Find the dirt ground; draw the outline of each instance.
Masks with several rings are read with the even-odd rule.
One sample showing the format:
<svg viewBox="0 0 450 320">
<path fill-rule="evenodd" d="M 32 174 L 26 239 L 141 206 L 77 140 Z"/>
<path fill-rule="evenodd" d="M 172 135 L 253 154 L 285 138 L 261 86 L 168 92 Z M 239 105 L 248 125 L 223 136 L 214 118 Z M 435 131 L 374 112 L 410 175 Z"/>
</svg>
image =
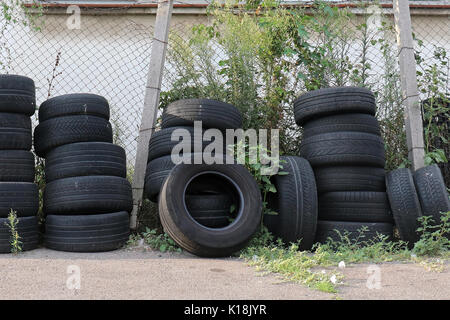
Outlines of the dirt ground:
<svg viewBox="0 0 450 320">
<path fill-rule="evenodd" d="M 144 252 L 141 248 L 133 249 L 124 249 L 112 252 L 91 254 L 58 252 L 42 248 L 17 255 L 0 255 L 0 299 L 239 299 L 287 299 L 292 300 L 315 299 L 450 299 L 450 265 L 447 261 L 440 271 L 428 271 L 425 266 L 411 263 L 390 263 L 375 265 L 362 264 L 348 266 L 340 271 L 345 275 L 344 284 L 338 286 L 339 294 L 329 294 L 310 289 L 296 283 L 283 282 L 276 274 L 263 275 L 240 259 L 201 259 L 188 254 L 165 254 L 149 251 Z"/>
</svg>

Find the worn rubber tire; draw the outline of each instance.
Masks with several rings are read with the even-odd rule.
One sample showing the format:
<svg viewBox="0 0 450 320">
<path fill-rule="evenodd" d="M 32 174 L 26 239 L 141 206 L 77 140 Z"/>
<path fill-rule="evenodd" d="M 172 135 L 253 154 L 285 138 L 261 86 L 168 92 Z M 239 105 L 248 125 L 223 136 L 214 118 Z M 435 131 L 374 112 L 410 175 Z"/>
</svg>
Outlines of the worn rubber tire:
<svg viewBox="0 0 450 320">
<path fill-rule="evenodd" d="M 150 201 L 157 202 L 159 194 L 165 179 L 166 179 L 170 172 L 176 164 L 172 160 L 170 155 L 154 159 L 147 164 L 147 167 L 145 179 L 145 185 L 144 190 L 145 194 Z M 200 178 L 190 185 L 189 194 L 196 195 L 222 194 L 227 192 L 228 190 L 214 181 L 208 179 L 204 179 Z"/>
<path fill-rule="evenodd" d="M 44 213 L 51 215 L 88 215 L 124 211 L 131 212 L 132 206 L 132 196 L 131 185 L 125 178 L 108 176 L 85 176 L 83 177 L 74 177 L 56 180 L 47 184 L 44 193 Z"/>
<path fill-rule="evenodd" d="M 303 138 L 307 138 L 318 134 L 336 132 L 353 132 L 360 132 L 381 135 L 378 120 L 373 115 L 358 113 L 349 113 L 347 114 L 340 114 L 324 117 L 309 121 L 303 126 Z"/>
<path fill-rule="evenodd" d="M 386 188 L 391 208 L 398 231 L 401 239 L 409 243 L 411 248 L 417 240 L 418 241 L 420 237 L 417 231 L 420 225 L 418 219 L 422 216 L 422 212 L 418 196 L 416 190 L 411 172 L 408 168 L 401 168 L 389 172 L 386 177 Z"/>
<path fill-rule="evenodd" d="M 21 251 L 28 251 L 37 248 L 39 240 L 38 219 L 35 215 L 30 217 L 24 217 L 18 218 L 18 222 L 16 226 L 16 229 L 20 238 L 19 239 L 21 242 Z M 9 226 L 7 226 L 8 222 L 8 218 L 0 218 L 0 253 L 10 253 L 11 251 L 10 238 L 11 240 L 11 232 Z"/>
<path fill-rule="evenodd" d="M 157 202 L 157 198 L 159 194 L 163 184 L 168 175 L 175 165 L 172 161 L 171 156 L 169 155 L 154 159 L 147 164 L 144 192 L 148 199 L 154 202 Z"/>
<path fill-rule="evenodd" d="M 450 203 L 449 196 L 440 168 L 435 164 L 418 169 L 414 174 L 414 179 L 415 185 L 421 206 L 423 216 L 431 216 L 435 224 L 441 224 L 442 213 L 450 212 Z"/>
<path fill-rule="evenodd" d="M 391 212 L 387 194 L 384 192 L 358 191 L 347 191 L 343 192 L 333 192 L 325 193 L 319 197 L 319 220 L 340 221 L 374 222 L 388 222 L 393 224 L 393 217 Z"/>
<path fill-rule="evenodd" d="M 385 181 L 385 170 L 382 168 L 367 167 L 359 166 L 332 166 L 328 167 L 317 167 L 314 171 L 316 179 L 317 188 L 319 195 L 326 192 L 345 191 L 370 191 L 383 192 L 386 190 Z"/>
<path fill-rule="evenodd" d="M 308 92 L 302 95 L 294 101 L 294 114 L 297 124 L 302 125 L 306 122 L 312 119 L 336 114 L 349 113 L 364 113 L 372 115 L 375 115 L 376 109 L 375 99 L 373 93 L 369 90 L 365 88 L 355 87 L 334 87 L 332 88 L 326 88 Z"/>
<path fill-rule="evenodd" d="M 0 113 L 0 150 L 30 150 L 32 145 L 32 139 L 31 120 L 29 116 L 17 113 Z"/>
<path fill-rule="evenodd" d="M 159 197 L 159 209 L 161 221 L 165 231 L 179 246 L 187 251 L 199 256 L 210 257 L 221 257 L 228 256 L 244 247 L 258 229 L 261 222 L 262 200 L 258 185 L 252 176 L 244 166 L 235 164 L 231 165 L 194 165 L 180 164 L 175 166 L 165 181 Z M 233 223 L 224 228 L 214 229 L 205 227 L 197 223 L 190 215 L 185 206 L 184 195 L 186 187 L 194 177 L 206 173 L 215 174 L 232 182 L 242 197 L 238 216 Z"/>
<path fill-rule="evenodd" d="M 283 172 L 287 172 L 287 175 L 273 175 L 272 181 L 276 188 L 277 192 L 269 194 L 268 203 L 269 208 L 279 214 L 277 215 L 265 215 L 263 220 L 269 231 L 273 233 L 277 238 L 281 238 L 286 243 L 296 242 L 300 240 L 300 250 L 310 250 L 314 242 L 317 222 L 318 212 L 317 196 L 316 185 L 313 171 L 308 161 L 302 158 L 293 156 L 282 156 L 280 158 Z"/>
<path fill-rule="evenodd" d="M 121 212 L 109 213 L 97 215 L 87 215 L 65 216 L 49 215 L 46 217 L 44 245 L 48 248 L 59 251 L 78 252 L 100 252 L 116 250 L 123 246 L 128 241 L 129 235 L 129 217 L 128 212 Z"/>
<path fill-rule="evenodd" d="M 148 162 L 154 159 L 169 155 L 171 155 L 173 148 L 178 145 L 189 151 L 188 153 L 192 153 L 199 150 L 204 151 L 208 151 L 204 149 L 212 142 L 210 141 L 194 141 L 194 127 L 183 127 L 172 127 L 160 130 L 154 133 L 151 138 L 149 143 L 149 147 Z M 187 141 L 181 139 L 176 141 L 171 140 L 172 133 L 178 129 L 185 129 L 190 135 L 191 139 Z M 223 153 L 227 151 L 224 147 L 219 150 L 219 153 Z M 182 140 L 184 142 L 179 142 Z"/>
<path fill-rule="evenodd" d="M 36 215 L 39 208 L 39 192 L 36 184 L 27 182 L 0 182 L 0 218 L 5 218 L 10 214 L 11 209 L 15 211 L 18 217 L 27 217 Z"/>
<path fill-rule="evenodd" d="M 230 210 L 234 200 L 227 194 L 198 195 L 190 195 L 186 194 L 185 199 L 187 208 L 193 219 L 205 227 L 214 228 L 223 228 L 230 224 L 229 218 L 230 216 Z"/>
<path fill-rule="evenodd" d="M 169 104 L 162 114 L 162 128 L 165 128 L 181 126 L 193 126 L 195 121 L 202 121 L 202 127 L 206 129 L 211 128 L 216 128 L 221 130 L 230 129 L 237 129 L 242 127 L 242 116 L 238 109 L 233 105 L 215 100 L 207 99 L 184 99 Z"/>
<path fill-rule="evenodd" d="M 36 106 L 35 89 L 35 85 L 33 80 L 27 77 L 16 75 L 0 75 L 0 112 L 13 113 L 18 113 L 26 115 L 30 117 L 35 113 Z"/>
<path fill-rule="evenodd" d="M 29 151 L 21 150 L 0 150 L 0 182 L 34 182 L 35 176 L 35 161 L 33 153 Z"/>
<path fill-rule="evenodd" d="M 300 154 L 310 162 L 313 167 L 328 166 L 370 166 L 384 168 L 385 160 L 384 144 L 381 137 L 373 134 L 353 132 L 339 132 L 337 133 L 326 133 L 313 136 L 309 138 L 303 139 L 300 148 Z"/>
<path fill-rule="evenodd" d="M 341 238 L 339 233 L 343 236 L 347 231 L 349 240 L 353 243 L 357 241 L 359 243 L 369 241 L 374 241 L 378 240 L 377 233 L 384 236 L 387 236 L 390 241 L 393 237 L 393 224 L 389 223 L 378 223 L 356 222 L 331 221 L 319 220 L 317 225 L 316 242 L 323 243 L 327 242 L 328 238 L 330 238 L 336 242 L 340 242 Z M 359 232 L 364 226 L 368 228 L 368 231 L 363 233 L 364 237 L 359 237 Z M 336 232 L 337 229 L 340 232 Z"/>
<path fill-rule="evenodd" d="M 70 94 L 54 97 L 43 102 L 39 108 L 39 121 L 42 122 L 55 117 L 79 115 L 88 115 L 100 117 L 109 120 L 110 116 L 109 102 L 104 97 L 94 94 L 78 93 Z"/>
<path fill-rule="evenodd" d="M 47 153 L 54 148 L 67 144 L 82 142 L 107 142 L 112 143 L 113 139 L 111 124 L 106 120 L 102 118 L 94 116 L 70 116 L 54 118 L 40 123 L 36 128 L 35 131 L 34 143 L 36 154 L 41 157 L 45 157 Z"/>
<path fill-rule="evenodd" d="M 81 176 L 115 176 L 125 178 L 127 173 L 125 152 L 123 148 L 114 144 L 102 142 L 83 142 L 79 143 L 68 144 L 58 147 L 48 152 L 45 162 L 45 177 L 47 183 L 59 179 Z"/>
</svg>

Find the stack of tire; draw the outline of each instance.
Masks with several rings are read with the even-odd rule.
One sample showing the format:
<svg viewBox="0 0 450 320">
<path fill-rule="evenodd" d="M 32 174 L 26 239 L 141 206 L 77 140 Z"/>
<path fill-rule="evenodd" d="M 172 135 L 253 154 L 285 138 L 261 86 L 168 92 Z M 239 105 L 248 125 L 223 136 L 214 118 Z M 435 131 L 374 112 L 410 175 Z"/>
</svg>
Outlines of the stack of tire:
<svg viewBox="0 0 450 320">
<path fill-rule="evenodd" d="M 43 208 L 46 217 L 45 246 L 54 250 L 84 252 L 94 252 L 114 250 L 120 247 L 129 239 L 129 213 L 132 208 L 132 197 L 131 186 L 126 177 L 126 159 L 124 149 L 112 143 L 113 138 L 111 125 L 109 121 L 110 112 L 107 100 L 100 96 L 92 94 L 68 94 L 47 100 L 39 108 L 39 124 L 36 128 L 34 141 L 36 154 L 45 159 L 45 175 L 46 183 Z"/>
<path fill-rule="evenodd" d="M 257 183 L 245 167 L 235 163 L 226 158 L 224 142 L 216 149 L 211 163 L 203 161 L 203 152 L 208 153 L 207 147 L 211 142 L 203 140 L 203 134 L 212 128 L 215 133 L 225 133 L 226 129 L 239 129 L 242 125 L 242 118 L 238 109 L 232 105 L 215 100 L 203 99 L 187 99 L 177 101 L 167 106 L 162 115 L 162 128 L 153 134 L 149 144 L 148 163 L 145 182 L 145 193 L 151 201 L 158 201 L 159 215 L 164 229 L 178 245 L 187 251 L 200 256 L 210 257 L 227 256 L 243 247 L 257 230 L 260 224 L 262 205 L 261 196 Z M 171 156 L 172 152 L 178 153 L 180 147 L 185 147 L 183 157 L 192 163 L 173 163 Z M 194 126 L 196 121 L 201 121 L 202 130 L 196 132 L 202 136 L 194 136 L 195 131 Z M 189 135 L 180 141 L 176 129 L 182 129 Z"/>
<path fill-rule="evenodd" d="M 361 240 L 372 240 L 378 233 L 392 238 L 393 231 L 393 219 L 385 187 L 385 163 L 384 144 L 380 134 L 380 128 L 375 116 L 376 106 L 373 93 L 364 88 L 354 87 L 336 87 L 311 91 L 299 97 L 294 103 L 294 111 L 296 123 L 303 127 L 303 137 L 299 153 L 309 161 L 313 168 L 316 179 L 319 206 L 316 242 L 324 242 L 329 238 L 339 240 L 341 235 L 348 233 L 349 239 L 356 239 L 359 235 L 358 231 L 364 227 L 368 229 Z"/>
<path fill-rule="evenodd" d="M 21 251 L 31 250 L 37 247 L 39 239 L 37 214 L 39 205 L 39 195 L 37 186 L 34 182 L 35 176 L 35 165 L 34 156 L 31 151 L 32 139 L 31 117 L 34 113 L 36 108 L 35 95 L 35 86 L 33 80 L 26 77 L 15 75 L 0 75 L 0 253 L 7 253 L 11 252 L 12 231 L 7 218 L 12 209 L 18 217 L 15 228 L 19 237 Z"/>
</svg>

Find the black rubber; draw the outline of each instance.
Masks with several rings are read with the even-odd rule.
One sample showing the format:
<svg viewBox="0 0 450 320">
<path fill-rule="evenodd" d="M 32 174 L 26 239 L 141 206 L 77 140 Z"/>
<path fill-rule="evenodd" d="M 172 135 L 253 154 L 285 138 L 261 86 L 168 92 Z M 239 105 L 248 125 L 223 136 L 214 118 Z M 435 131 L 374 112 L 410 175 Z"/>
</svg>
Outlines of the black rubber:
<svg viewBox="0 0 450 320">
<path fill-rule="evenodd" d="M 37 248 L 39 240 L 38 220 L 36 216 L 30 217 L 24 217 L 18 218 L 18 222 L 16 226 L 17 231 L 19 236 L 21 251 L 28 251 Z M 0 218 L 0 253 L 11 253 L 11 231 L 8 225 L 8 218 Z"/>
<path fill-rule="evenodd" d="M 74 177 L 56 180 L 47 184 L 44 193 L 44 205 L 43 209 L 46 214 L 53 215 L 87 215 L 114 212 L 123 211 L 131 212 L 132 206 L 132 196 L 131 185 L 125 178 L 108 176 L 86 176 L 82 177 Z"/>
<path fill-rule="evenodd" d="M 110 143 L 100 142 L 83 142 L 79 143 L 68 144 L 58 147 L 48 152 L 45 162 L 45 177 L 47 183 L 59 179 L 80 176 L 95 176 L 99 175 L 108 176 L 126 177 L 127 171 L 125 150 L 121 147 Z"/>
<path fill-rule="evenodd" d="M 332 88 L 326 88 L 308 92 L 302 95 L 294 101 L 294 114 L 297 124 L 302 125 L 307 121 L 312 119 L 336 114 L 349 113 L 367 113 L 365 114 L 375 115 L 376 109 L 375 99 L 373 93 L 369 90 L 365 88 L 355 87 L 334 87 Z"/>
<path fill-rule="evenodd" d="M 170 155 L 157 158 L 151 161 L 147 165 L 145 180 L 145 186 L 144 191 L 149 200 L 156 202 L 164 181 L 167 177 L 175 165 L 172 160 Z"/>
<path fill-rule="evenodd" d="M 34 81 L 32 79 L 18 75 L 0 75 L 0 112 L 14 113 L 18 113 L 30 116 L 34 114 L 36 108 L 35 87 Z"/>
<path fill-rule="evenodd" d="M 435 224 L 441 224 L 442 213 L 450 212 L 450 203 L 449 196 L 440 168 L 435 164 L 418 169 L 414 174 L 414 181 L 421 206 L 423 216 L 431 216 Z"/>
<path fill-rule="evenodd" d="M 198 137 L 198 141 L 194 139 L 194 127 L 172 127 L 155 132 L 152 136 L 150 140 L 149 147 L 148 162 L 154 159 L 162 157 L 167 155 L 171 155 L 173 148 L 177 145 L 188 153 L 192 153 L 198 151 L 204 152 L 202 151 L 208 152 L 209 148 L 205 150 L 212 142 L 210 141 L 203 141 L 201 136 Z M 183 132 L 187 133 L 186 139 L 179 138 L 179 140 L 173 141 L 171 139 L 172 133 L 177 129 L 188 130 Z M 218 152 L 219 154 L 223 154 L 227 151 L 224 147 L 225 141 L 223 141 L 221 145 L 222 147 Z M 183 131 L 179 131 L 180 133 Z"/>
<path fill-rule="evenodd" d="M 0 181 L 5 182 L 33 182 L 35 178 L 35 161 L 33 153 L 29 151 L 19 150 L 0 150 Z"/>
<path fill-rule="evenodd" d="M 319 220 L 343 221 L 374 222 L 388 222 L 393 224 L 393 217 L 391 212 L 387 194 L 384 192 L 358 191 L 347 191 L 343 192 L 333 192 L 325 193 L 319 197 Z"/>
<path fill-rule="evenodd" d="M 0 150 L 6 150 L 10 149 L 19 150 L 30 150 L 32 145 L 32 139 L 31 120 L 29 116 L 17 113 L 0 113 Z"/>
<path fill-rule="evenodd" d="M 175 165 L 170 155 L 154 159 L 147 164 L 144 192 L 148 199 L 154 202 L 157 202 L 160 191 L 165 180 Z M 229 191 L 223 186 L 212 180 L 199 177 L 195 182 L 191 183 L 188 193 L 194 195 L 221 194 Z M 193 162 L 193 158 L 191 156 L 191 163 Z"/>
<path fill-rule="evenodd" d="M 327 192 L 342 191 L 374 191 L 383 192 L 386 190 L 385 181 L 385 170 L 381 168 L 358 166 L 331 166 L 329 167 L 317 167 L 314 171 L 316 179 L 317 189 L 319 194 Z"/>
<path fill-rule="evenodd" d="M 335 132 L 350 131 L 360 132 L 380 135 L 380 127 L 377 119 L 373 115 L 357 113 L 350 113 L 346 114 L 340 114 L 324 117 L 309 121 L 303 126 L 303 137 L 307 138 L 318 134 Z"/>
<path fill-rule="evenodd" d="M 165 181 L 159 197 L 159 209 L 161 221 L 165 231 L 179 246 L 187 251 L 199 256 L 210 257 L 219 257 L 228 256 L 244 247 L 260 226 L 261 221 L 262 201 L 258 185 L 252 176 L 244 166 L 235 164 L 231 165 L 194 165 L 180 164 L 175 166 Z M 193 219 L 186 208 L 184 198 L 185 190 L 193 178 L 203 174 L 212 174 L 233 184 L 236 193 L 240 193 L 239 209 L 237 209 L 237 216 L 233 223 L 224 228 L 214 229 L 202 226 Z"/>
<path fill-rule="evenodd" d="M 43 102 L 39 108 L 39 120 L 40 122 L 57 117 L 75 115 L 91 115 L 101 117 L 109 121 L 110 111 L 108 102 L 104 97 L 94 94 L 76 93 L 74 94 L 69 94 L 55 97 Z"/>
<path fill-rule="evenodd" d="M 106 120 L 102 118 L 94 116 L 79 116 L 70 116 L 54 118 L 40 123 L 35 130 L 34 143 L 36 154 L 41 157 L 45 157 L 46 153 L 52 149 L 62 145 L 80 142 L 107 142 L 112 143 L 113 138 L 111 124 Z"/>
<path fill-rule="evenodd" d="M 418 241 L 420 237 L 417 231 L 420 225 L 418 219 L 422 216 L 422 212 L 418 196 L 416 190 L 411 172 L 408 168 L 401 168 L 389 172 L 386 177 L 386 188 L 391 208 L 399 233 L 401 239 L 409 243 L 411 248 L 417 240 Z"/>
<path fill-rule="evenodd" d="M 329 221 L 319 220 L 317 225 L 316 242 L 322 243 L 326 243 L 330 237 L 334 241 L 341 242 L 341 236 L 347 235 L 348 239 L 354 244 L 355 243 L 363 244 L 363 242 L 379 240 L 378 234 L 383 236 L 387 236 L 390 241 L 393 237 L 393 225 L 390 223 L 376 223 Z M 359 232 L 363 227 L 367 227 L 368 231 L 361 234 Z"/>
<path fill-rule="evenodd" d="M 272 210 L 278 213 L 278 215 L 264 215 L 264 223 L 267 227 L 277 238 L 281 238 L 285 243 L 296 242 L 300 240 L 300 250 L 309 250 L 313 246 L 316 229 L 318 213 L 317 194 L 314 174 L 310 165 L 305 159 L 293 156 L 282 156 L 280 158 L 283 172 L 288 172 L 288 175 L 273 175 L 272 181 L 276 188 L 277 193 L 269 193 L 268 202 L 268 207 Z"/>
<path fill-rule="evenodd" d="M 185 199 L 187 208 L 193 219 L 202 225 L 211 228 L 223 228 L 230 224 L 230 215 L 233 203 L 233 199 L 227 194 L 222 194 L 190 195 L 186 194 Z"/>
<path fill-rule="evenodd" d="M 202 127 L 206 129 L 211 128 L 216 128 L 221 130 L 230 129 L 237 129 L 242 127 L 242 118 L 241 114 L 237 108 L 230 104 L 210 99 L 183 99 L 169 104 L 162 114 L 162 128 L 166 128 L 180 126 L 193 126 L 195 121 L 202 121 Z"/>
<path fill-rule="evenodd" d="M 17 217 L 24 217 L 33 216 L 37 214 L 39 206 L 39 193 L 37 185 L 33 183 L 23 182 L 0 182 L 0 218 L 6 218 L 12 210 L 16 211 Z"/>
<path fill-rule="evenodd" d="M 371 166 L 384 168 L 385 162 L 384 144 L 381 137 L 373 134 L 353 132 L 339 132 L 337 133 L 328 133 L 316 135 L 309 138 L 303 139 L 300 148 L 300 154 L 310 162 L 313 167 L 328 166 Z"/>
<path fill-rule="evenodd" d="M 48 248 L 55 250 L 73 252 L 101 252 L 115 250 L 120 248 L 128 241 L 129 235 L 129 216 L 127 212 L 116 212 L 97 215 L 66 216 L 48 215 L 46 219 L 44 244 Z"/>
</svg>

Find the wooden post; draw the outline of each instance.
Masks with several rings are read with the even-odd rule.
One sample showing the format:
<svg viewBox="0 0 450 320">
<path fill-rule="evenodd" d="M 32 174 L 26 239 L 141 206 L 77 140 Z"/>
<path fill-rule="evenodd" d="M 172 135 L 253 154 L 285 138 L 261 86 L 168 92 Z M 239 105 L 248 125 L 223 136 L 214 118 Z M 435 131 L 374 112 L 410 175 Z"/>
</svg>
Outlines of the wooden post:
<svg viewBox="0 0 450 320">
<path fill-rule="evenodd" d="M 403 104 L 405 108 L 405 122 L 408 151 L 408 155 L 412 165 L 412 169 L 416 170 L 424 166 L 425 153 L 424 149 L 423 122 L 416 76 L 416 63 L 414 55 L 414 47 L 412 33 L 410 10 L 408 0 L 394 0 L 393 5 L 397 37 L 397 41 L 399 49 L 398 55 L 400 68 L 400 75 L 402 91 Z"/>
<path fill-rule="evenodd" d="M 133 197 L 133 209 L 131 214 L 130 225 L 131 229 L 137 229 L 137 215 L 142 202 L 146 168 L 148 153 L 148 146 L 150 138 L 153 133 L 157 117 L 161 86 L 166 53 L 171 18 L 173 7 L 173 0 L 159 0 L 156 16 L 150 63 L 147 80 L 144 105 L 139 133 L 133 179 L 132 183 Z"/>
</svg>

